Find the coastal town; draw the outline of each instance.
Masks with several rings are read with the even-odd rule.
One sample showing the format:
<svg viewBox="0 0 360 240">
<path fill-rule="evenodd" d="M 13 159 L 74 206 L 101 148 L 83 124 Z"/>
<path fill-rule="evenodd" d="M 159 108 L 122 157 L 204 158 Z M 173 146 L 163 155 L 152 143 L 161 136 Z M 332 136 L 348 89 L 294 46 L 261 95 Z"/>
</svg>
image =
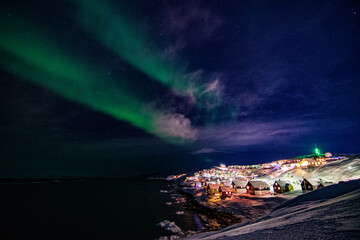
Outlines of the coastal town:
<svg viewBox="0 0 360 240">
<path fill-rule="evenodd" d="M 189 174 L 170 175 L 165 180 L 176 181 L 175 188 L 180 194 L 179 198 L 185 197 L 185 210 L 197 212 L 204 225 L 204 229 L 199 231 L 213 231 L 223 229 L 227 226 L 238 223 L 245 224 L 257 221 L 269 215 L 276 209 L 292 201 L 303 203 L 305 201 L 315 201 L 319 198 L 329 199 L 334 196 L 348 192 L 358 188 L 360 176 L 360 161 L 358 155 L 344 154 L 332 154 L 328 152 L 322 154 L 316 146 L 312 154 L 255 165 L 227 165 L 223 164 Z M 184 232 L 179 229 L 171 228 L 171 232 L 178 234 L 164 239 L 190 236 L 195 233 Z M 174 222 L 168 222 L 176 226 Z"/>
<path fill-rule="evenodd" d="M 288 159 L 284 159 L 268 163 L 253 165 L 234 165 L 226 166 L 222 164 L 209 169 L 204 169 L 195 173 L 193 176 L 188 176 L 182 184 L 186 187 L 203 188 L 208 196 L 219 196 L 224 199 L 236 194 L 248 194 L 260 196 L 283 193 L 296 190 L 302 190 L 303 193 L 321 188 L 330 184 L 338 183 L 326 178 L 322 179 L 312 177 L 311 173 L 320 166 L 348 158 L 344 155 L 337 155 L 333 156 L 329 151 L 324 154 L 320 153 L 318 148 L 315 147 L 314 154 Z M 287 177 L 290 174 L 292 178 Z"/>
</svg>

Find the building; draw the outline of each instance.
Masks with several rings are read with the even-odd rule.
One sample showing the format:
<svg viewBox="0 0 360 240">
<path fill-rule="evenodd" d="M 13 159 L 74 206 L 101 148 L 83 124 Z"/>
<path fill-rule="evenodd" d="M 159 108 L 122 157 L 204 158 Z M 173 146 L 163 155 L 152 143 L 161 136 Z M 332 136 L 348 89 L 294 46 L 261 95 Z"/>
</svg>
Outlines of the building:
<svg viewBox="0 0 360 240">
<path fill-rule="evenodd" d="M 232 183 L 232 186 L 234 193 L 246 193 L 246 189 L 247 181 L 244 180 L 234 179 Z"/>
<path fill-rule="evenodd" d="M 212 181 L 205 181 L 204 185 L 203 185 L 206 191 L 208 187 L 208 185 L 213 184 L 218 184 L 216 182 Z"/>
<path fill-rule="evenodd" d="M 207 187 L 207 191 L 208 195 L 214 195 L 219 193 L 219 189 L 220 185 L 218 184 L 208 184 Z"/>
<path fill-rule="evenodd" d="M 222 180 L 221 182 L 220 180 L 220 185 L 223 186 L 231 187 L 231 182 L 227 180 Z"/>
<path fill-rule="evenodd" d="M 284 171 L 289 170 L 299 167 L 300 167 L 300 163 L 286 163 L 282 165 L 281 164 L 281 169 L 286 170 Z"/>
<path fill-rule="evenodd" d="M 275 167 L 276 166 L 272 163 L 264 163 L 266 164 L 261 164 L 261 168 L 264 169 L 271 169 Z"/>
<path fill-rule="evenodd" d="M 261 168 L 261 165 L 259 164 L 255 165 L 232 165 L 227 168 L 231 169 L 250 169 Z"/>
<path fill-rule="evenodd" d="M 278 180 L 279 181 L 275 181 L 273 186 L 274 192 L 274 193 L 278 194 L 286 192 L 293 191 L 294 189 L 293 185 L 287 182 Z"/>
<path fill-rule="evenodd" d="M 252 180 L 248 182 L 246 186 L 247 193 L 254 195 L 260 195 L 269 194 L 270 192 L 270 187 L 266 182 L 258 180 Z"/>
<path fill-rule="evenodd" d="M 219 189 L 219 191 L 221 195 L 223 198 L 230 197 L 232 196 L 232 189 L 230 187 L 226 186 L 220 186 Z"/>
<path fill-rule="evenodd" d="M 310 166 L 319 166 L 325 164 L 326 162 L 325 160 L 321 158 L 317 159 L 309 158 L 305 158 L 299 163 L 301 168 L 306 168 Z"/>
<path fill-rule="evenodd" d="M 316 181 L 311 179 L 305 179 L 305 177 L 301 184 L 301 186 L 303 193 L 304 193 L 315 190 L 319 188 L 324 187 L 324 185 L 320 184 Z"/>
<path fill-rule="evenodd" d="M 195 184 L 194 184 L 196 188 L 198 188 L 202 187 L 202 183 L 200 181 L 196 181 Z"/>
</svg>

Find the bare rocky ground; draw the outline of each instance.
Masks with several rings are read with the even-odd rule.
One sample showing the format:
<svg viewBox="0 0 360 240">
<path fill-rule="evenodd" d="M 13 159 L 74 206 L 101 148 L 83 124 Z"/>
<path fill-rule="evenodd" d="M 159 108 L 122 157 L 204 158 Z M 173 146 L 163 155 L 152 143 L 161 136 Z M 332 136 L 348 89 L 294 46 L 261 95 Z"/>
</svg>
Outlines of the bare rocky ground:
<svg viewBox="0 0 360 240">
<path fill-rule="evenodd" d="M 249 220 L 253 221 L 267 215 L 273 209 L 294 196 L 287 196 L 281 197 L 272 195 L 264 197 L 257 197 L 246 194 L 233 195 L 231 198 L 223 199 L 217 196 L 208 197 L 204 189 L 183 188 L 174 183 L 173 190 L 182 195 L 186 200 L 184 203 L 186 210 L 196 212 L 203 223 L 203 228 L 196 233 L 221 230 L 231 225 L 239 223 L 243 223 Z M 196 232 L 190 232 L 188 233 L 184 233 L 181 237 L 193 235 Z"/>
</svg>

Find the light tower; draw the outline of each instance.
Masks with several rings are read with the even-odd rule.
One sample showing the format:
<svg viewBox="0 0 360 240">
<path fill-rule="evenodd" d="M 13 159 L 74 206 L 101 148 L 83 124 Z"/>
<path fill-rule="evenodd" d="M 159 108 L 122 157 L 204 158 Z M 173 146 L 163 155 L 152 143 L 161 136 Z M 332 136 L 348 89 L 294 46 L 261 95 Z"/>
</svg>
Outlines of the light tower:
<svg viewBox="0 0 360 240">
<path fill-rule="evenodd" d="M 314 151 L 315 153 L 315 157 L 319 157 L 320 155 L 320 151 L 317 147 L 317 146 L 315 142 L 315 147 Z"/>
</svg>

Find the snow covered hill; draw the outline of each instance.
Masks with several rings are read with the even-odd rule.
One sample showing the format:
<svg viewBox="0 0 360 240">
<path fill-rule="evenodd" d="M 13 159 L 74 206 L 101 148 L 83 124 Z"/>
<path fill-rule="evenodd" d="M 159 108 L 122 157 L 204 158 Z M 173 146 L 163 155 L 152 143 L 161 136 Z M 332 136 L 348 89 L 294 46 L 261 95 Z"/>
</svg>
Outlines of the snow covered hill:
<svg viewBox="0 0 360 240">
<path fill-rule="evenodd" d="M 192 236 L 187 239 L 224 239 L 228 240 L 243 239 L 281 239 L 360 239 L 360 179 L 333 185 L 305 194 L 301 195 L 286 202 L 276 208 L 267 216 L 254 222 L 248 222 L 244 224 L 234 225 L 216 232 L 210 232 Z"/>
<path fill-rule="evenodd" d="M 359 179 L 360 177 L 360 156 L 356 156 L 346 159 L 332 162 L 321 166 L 317 168 L 310 174 L 310 178 L 320 180 L 336 183 L 340 181 L 346 181 L 350 180 Z"/>
<path fill-rule="evenodd" d="M 347 159 L 331 162 L 316 168 L 312 171 L 302 169 L 298 168 L 286 171 L 280 170 L 272 172 L 263 177 L 259 178 L 267 182 L 271 187 L 276 180 L 280 179 L 284 181 L 289 182 L 293 185 L 295 190 L 301 190 L 301 186 L 300 184 L 304 178 L 309 179 L 313 179 L 314 181 L 323 182 L 337 183 L 340 181 L 346 181 L 360 178 L 360 156 L 354 156 Z"/>
</svg>

